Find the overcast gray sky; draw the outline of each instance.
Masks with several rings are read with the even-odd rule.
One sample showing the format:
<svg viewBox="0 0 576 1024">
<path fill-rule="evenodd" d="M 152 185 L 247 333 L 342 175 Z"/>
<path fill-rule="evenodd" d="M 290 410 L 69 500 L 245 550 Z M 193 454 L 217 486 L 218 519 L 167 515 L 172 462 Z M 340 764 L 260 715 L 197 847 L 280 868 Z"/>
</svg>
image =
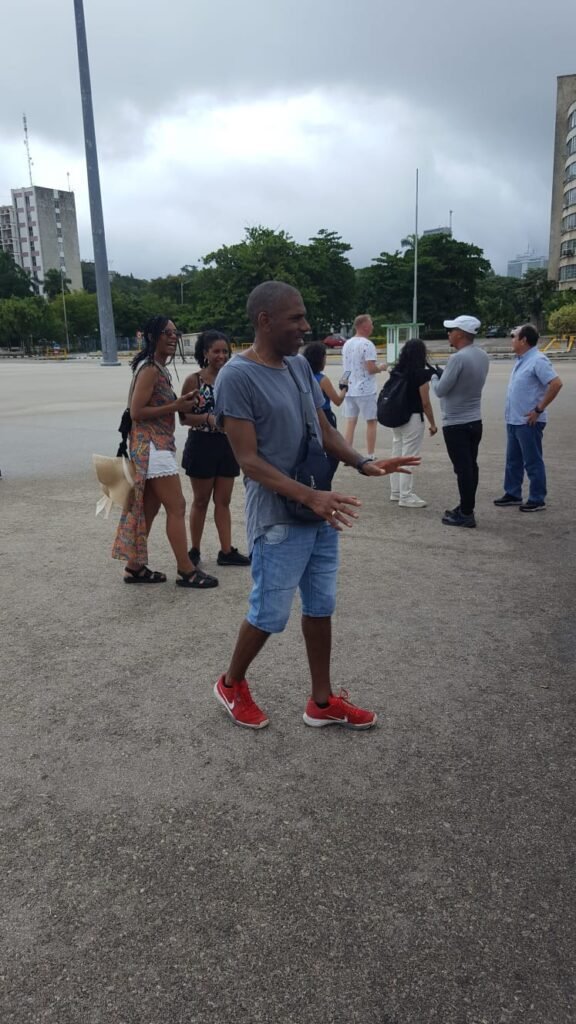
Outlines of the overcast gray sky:
<svg viewBox="0 0 576 1024">
<path fill-rule="evenodd" d="M 364 266 L 382 250 L 394 250 L 413 228 L 415 167 L 420 169 L 420 228 L 446 224 L 452 209 L 455 237 L 481 245 L 497 272 L 505 272 L 507 259 L 530 246 L 547 254 L 549 224 L 556 75 L 576 73 L 574 0 L 548 0 L 547 4 L 514 0 L 224 0 L 84 0 L 90 56 L 108 250 L 112 270 L 149 277 L 175 272 L 221 244 L 239 241 L 246 226 L 257 224 L 288 231 L 301 242 L 323 227 L 337 231 L 353 246 L 352 263 Z M 2 14 L 3 59 L 0 66 L 0 202 L 8 201 L 10 188 L 28 183 L 21 117 L 27 112 L 36 185 L 67 188 L 67 171 L 76 194 L 82 257 L 92 257 L 72 0 L 4 0 Z"/>
</svg>

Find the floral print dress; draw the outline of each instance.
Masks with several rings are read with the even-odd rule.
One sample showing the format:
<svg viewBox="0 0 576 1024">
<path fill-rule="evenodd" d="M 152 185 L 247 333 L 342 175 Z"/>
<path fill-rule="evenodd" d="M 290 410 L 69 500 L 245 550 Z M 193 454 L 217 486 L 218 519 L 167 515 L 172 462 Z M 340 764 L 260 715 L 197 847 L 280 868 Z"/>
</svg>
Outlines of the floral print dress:
<svg viewBox="0 0 576 1024">
<path fill-rule="evenodd" d="M 133 420 L 129 440 L 129 446 L 132 474 L 135 479 L 134 496 L 130 511 L 122 513 L 112 550 L 112 557 L 121 560 L 143 565 L 147 564 L 148 558 L 146 526 L 144 511 L 144 493 L 151 442 L 159 450 L 175 451 L 175 413 L 169 413 L 156 419 L 143 421 Z M 155 362 L 158 373 L 152 394 L 148 404 L 153 407 L 172 403 L 177 397 L 172 389 L 170 375 L 165 367 Z"/>
</svg>

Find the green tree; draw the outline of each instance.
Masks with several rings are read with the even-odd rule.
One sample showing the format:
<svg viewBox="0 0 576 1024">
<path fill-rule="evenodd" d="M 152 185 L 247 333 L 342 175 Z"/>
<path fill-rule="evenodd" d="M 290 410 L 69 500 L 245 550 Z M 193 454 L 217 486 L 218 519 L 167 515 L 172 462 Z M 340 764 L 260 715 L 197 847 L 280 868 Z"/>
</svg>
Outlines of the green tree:
<svg viewBox="0 0 576 1024">
<path fill-rule="evenodd" d="M 246 236 L 240 243 L 223 247 L 205 256 L 202 261 L 204 269 L 200 273 L 199 288 L 195 303 L 200 327 L 208 323 L 228 330 L 234 335 L 246 335 L 250 330 L 245 311 L 246 300 L 249 293 L 257 284 L 270 279 L 282 280 L 303 290 L 300 248 L 289 234 L 258 226 L 246 229 Z"/>
<path fill-rule="evenodd" d="M 49 301 L 62 294 L 62 290 L 66 294 L 71 294 L 68 286 L 71 282 L 69 278 L 63 277 L 61 270 L 52 268 L 45 271 L 43 283 L 44 293 L 46 297 Z"/>
<path fill-rule="evenodd" d="M 572 295 L 572 303 L 564 305 L 551 313 L 548 319 L 548 328 L 549 332 L 557 335 L 564 336 L 576 335 L 576 304 Z"/>
<path fill-rule="evenodd" d="M 491 271 L 479 281 L 477 297 L 478 301 L 477 312 L 484 328 L 499 325 L 507 327 L 512 327 L 520 323 L 524 317 L 524 299 L 522 293 L 520 279 L 511 277 L 496 275 Z"/>
<path fill-rule="evenodd" d="M 336 233 L 322 228 L 315 237 L 310 238 L 308 246 L 300 246 L 299 259 L 301 270 L 300 289 L 306 302 L 309 320 L 316 334 L 324 335 L 333 329 L 338 330 L 342 322 L 348 322 L 354 314 L 355 290 L 355 272 L 346 255 L 352 248 Z"/>
<path fill-rule="evenodd" d="M 75 292 L 66 297 L 66 309 L 68 324 L 69 339 L 76 340 L 88 337 L 93 338 L 97 336 L 99 329 L 99 321 L 96 295 L 85 292 Z M 64 323 L 63 303 L 57 298 L 49 305 L 63 329 Z"/>
<path fill-rule="evenodd" d="M 420 238 L 418 248 L 418 319 L 430 330 L 440 329 L 443 319 L 459 310 L 476 314 L 478 303 L 478 291 L 481 280 L 490 272 L 490 265 L 479 247 L 456 240 L 447 235 L 433 235 Z M 412 314 L 414 264 L 414 237 L 403 239 L 404 252 L 384 253 L 374 259 L 372 267 L 363 269 L 357 276 L 357 296 L 365 301 L 359 303 L 374 312 L 379 311 L 391 322 L 410 322 Z"/>
<path fill-rule="evenodd" d="M 31 295 L 33 290 L 31 280 L 27 273 L 16 264 L 12 256 L 8 253 L 0 249 L 0 299 L 15 297 L 19 297 L 24 298 Z"/>
<path fill-rule="evenodd" d="M 520 292 L 525 312 L 525 318 L 533 322 L 539 331 L 544 330 L 545 308 L 557 289 L 557 283 L 549 279 L 546 268 L 529 269 L 520 282 Z"/>
<path fill-rule="evenodd" d="M 96 294 L 96 286 L 95 265 L 93 261 L 81 261 L 81 268 L 83 288 L 87 292 Z"/>
<path fill-rule="evenodd" d="M 0 300 L 0 347 L 13 347 L 17 346 L 27 348 L 41 339 L 60 340 L 62 336 L 58 319 L 51 308 L 44 299 L 36 296 L 32 296 L 25 298 L 12 298 Z"/>
</svg>

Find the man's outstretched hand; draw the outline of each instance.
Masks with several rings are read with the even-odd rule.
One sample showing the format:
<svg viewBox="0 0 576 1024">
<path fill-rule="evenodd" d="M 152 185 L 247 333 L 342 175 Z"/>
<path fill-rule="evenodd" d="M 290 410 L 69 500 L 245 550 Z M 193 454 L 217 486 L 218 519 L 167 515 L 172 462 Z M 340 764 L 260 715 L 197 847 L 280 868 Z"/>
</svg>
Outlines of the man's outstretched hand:
<svg viewBox="0 0 576 1024">
<path fill-rule="evenodd" d="M 409 474 L 411 471 L 409 467 L 415 467 L 421 464 L 421 456 L 400 456 L 384 460 L 380 460 L 365 463 L 362 468 L 362 475 L 367 476 L 381 476 L 399 472 Z"/>
</svg>

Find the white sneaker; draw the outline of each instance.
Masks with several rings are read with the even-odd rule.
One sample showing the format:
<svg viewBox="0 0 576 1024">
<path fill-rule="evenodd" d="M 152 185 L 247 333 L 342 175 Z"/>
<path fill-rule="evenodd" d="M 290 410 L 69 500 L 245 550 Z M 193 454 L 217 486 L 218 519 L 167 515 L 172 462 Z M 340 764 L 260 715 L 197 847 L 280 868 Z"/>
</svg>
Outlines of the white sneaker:
<svg viewBox="0 0 576 1024">
<path fill-rule="evenodd" d="M 414 508 L 419 508 L 427 506 L 427 502 L 414 494 L 410 494 L 403 498 L 401 497 L 399 501 L 399 507 Z"/>
<path fill-rule="evenodd" d="M 365 457 L 365 461 L 369 461 L 371 462 L 376 461 L 377 456 L 374 454 L 367 454 Z"/>
<path fill-rule="evenodd" d="M 398 494 L 391 494 L 390 497 L 390 501 L 393 502 L 399 502 L 400 498 L 400 495 Z"/>
</svg>

